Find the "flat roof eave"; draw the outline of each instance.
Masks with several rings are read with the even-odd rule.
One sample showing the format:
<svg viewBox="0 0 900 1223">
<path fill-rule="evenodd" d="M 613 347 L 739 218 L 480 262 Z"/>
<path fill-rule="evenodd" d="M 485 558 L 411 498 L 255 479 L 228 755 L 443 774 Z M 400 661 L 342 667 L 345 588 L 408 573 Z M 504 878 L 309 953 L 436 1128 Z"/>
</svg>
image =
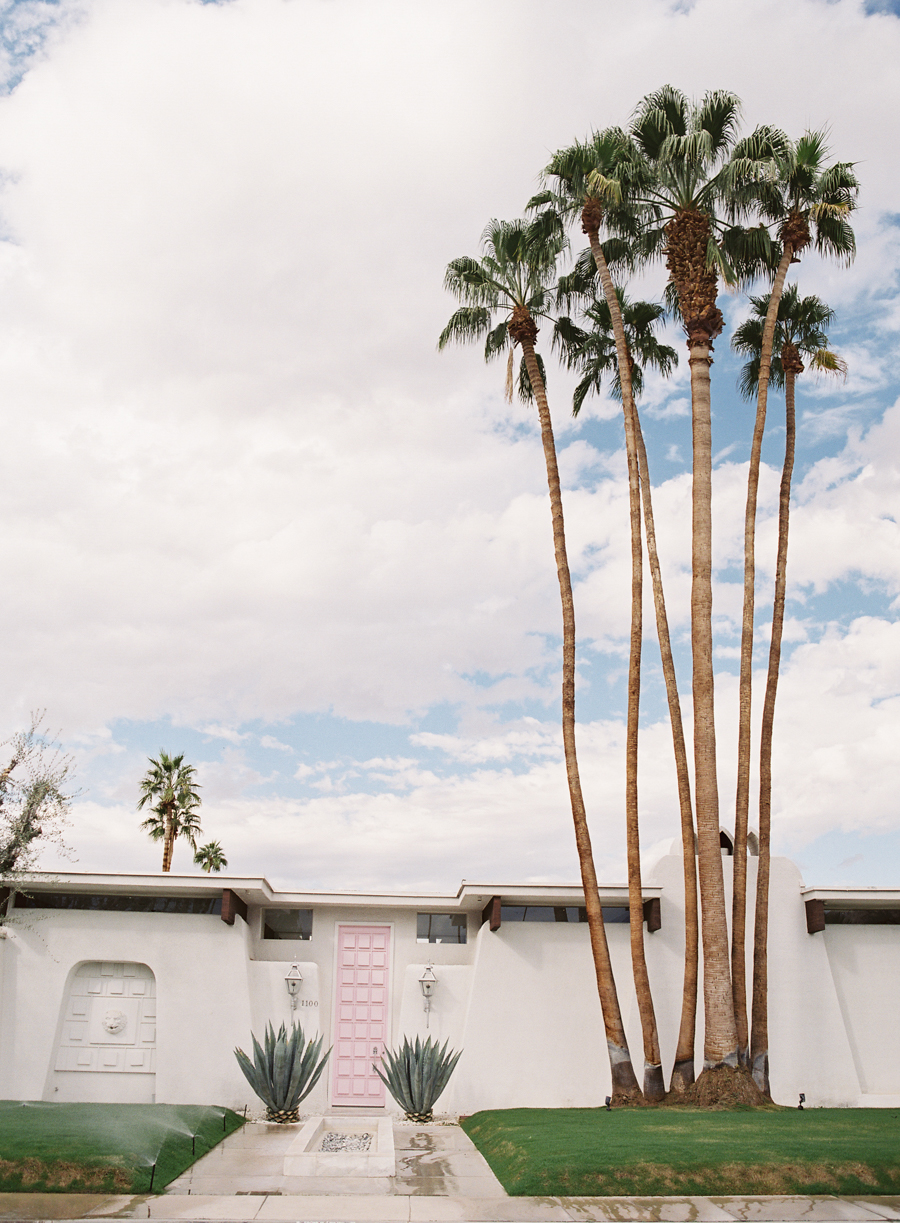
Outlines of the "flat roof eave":
<svg viewBox="0 0 900 1223">
<path fill-rule="evenodd" d="M 514 905 L 548 905 L 567 906 L 584 904 L 583 888 L 576 884 L 492 883 L 470 883 L 464 880 L 456 893 L 397 893 L 379 892 L 291 891 L 275 889 L 265 877 L 215 875 L 209 878 L 160 872 L 137 874 L 102 872 L 31 872 L 20 877 L 14 882 L 24 890 L 131 895 L 182 895 L 186 897 L 202 897 L 229 889 L 247 904 L 279 906 L 323 905 L 358 908 L 366 907 L 419 909 L 440 907 L 478 912 L 496 895 L 502 903 Z M 628 888 L 624 884 L 599 888 L 601 901 L 616 906 L 628 905 Z M 642 900 L 660 899 L 663 889 L 658 887 L 643 887 Z"/>
<path fill-rule="evenodd" d="M 900 888 L 863 887 L 859 888 L 845 887 L 830 888 L 812 887 L 802 887 L 801 892 L 804 902 L 815 900 L 823 901 L 828 908 L 862 909 L 869 908 L 900 909 Z"/>
</svg>

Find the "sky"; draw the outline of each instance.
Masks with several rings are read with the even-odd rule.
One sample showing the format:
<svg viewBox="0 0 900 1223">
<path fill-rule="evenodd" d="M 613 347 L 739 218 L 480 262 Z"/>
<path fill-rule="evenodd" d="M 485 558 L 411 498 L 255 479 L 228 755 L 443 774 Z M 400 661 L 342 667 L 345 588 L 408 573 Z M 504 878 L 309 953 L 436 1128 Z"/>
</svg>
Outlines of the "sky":
<svg viewBox="0 0 900 1223">
<path fill-rule="evenodd" d="M 424 4 L 414 0 L 7 0 L 0 4 L 0 329 L 2 562 L 0 733 L 13 733 L 39 708 L 73 757 L 78 790 L 66 836 L 72 857 L 44 854 L 45 870 L 158 871 L 162 852 L 139 828 L 138 783 L 156 752 L 184 753 L 202 785 L 204 839 L 221 841 L 232 874 L 265 875 L 276 887 L 455 891 L 461 881 L 575 881 L 577 873 L 559 730 L 560 620 L 545 473 L 534 409 L 503 401 L 503 371 L 473 347 L 436 352 L 437 337 L 456 305 L 441 285 L 448 261 L 477 250 L 487 220 L 520 216 L 552 152 L 595 128 L 624 123 L 643 94 L 669 82 L 693 96 L 724 87 L 743 98 L 745 129 L 770 121 L 793 135 L 825 127 L 833 159 L 854 161 L 861 184 L 856 261 L 848 270 L 807 253 L 790 278 L 836 311 L 829 341 L 850 365 L 847 382 L 800 379 L 785 654 L 776 723 L 772 839 L 814 885 L 896 885 L 900 879 L 900 382 L 897 371 L 900 252 L 900 17 L 897 4 L 838 0 L 633 0 L 502 0 Z M 572 420 L 572 381 L 547 353 L 549 396 L 557 433 L 579 634 L 578 746 L 599 877 L 624 883 L 624 726 L 629 587 L 625 469 L 620 407 L 598 395 Z M 716 687 L 722 824 L 733 822 L 742 527 L 752 410 L 739 398 L 729 336 L 748 311 L 746 296 L 722 293 L 726 325 L 713 364 Z M 642 405 L 682 700 L 689 711 L 690 427 L 684 337 L 667 325 L 681 363 L 667 382 L 650 376 Z M 647 603 L 640 778 L 642 842 L 649 854 L 679 833 L 674 767 L 651 607 Z M 761 486 L 755 708 L 763 705 L 784 405 L 772 396 Z M 653 267 L 628 292 L 660 299 L 665 272 Z M 178 844 L 173 870 L 195 871 L 189 846 Z"/>
</svg>

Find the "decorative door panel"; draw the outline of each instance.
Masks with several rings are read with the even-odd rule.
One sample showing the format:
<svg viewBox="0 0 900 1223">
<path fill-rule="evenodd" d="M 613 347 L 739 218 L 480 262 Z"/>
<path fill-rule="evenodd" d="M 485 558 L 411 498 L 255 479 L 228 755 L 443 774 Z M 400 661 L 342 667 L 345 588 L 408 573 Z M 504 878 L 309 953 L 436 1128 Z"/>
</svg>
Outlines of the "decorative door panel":
<svg viewBox="0 0 900 1223">
<path fill-rule="evenodd" d="M 62 1029 L 54 1064 L 56 1071 L 143 1074 L 155 1073 L 156 1029 L 155 977 L 146 964 L 123 962 L 88 962 L 80 965 L 72 979 L 65 1007 Z"/>
<path fill-rule="evenodd" d="M 338 926 L 334 1048 L 332 1059 L 332 1104 L 337 1105 L 380 1107 L 385 1103 L 385 1087 L 373 1068 L 373 1063 L 380 1065 L 387 1035 L 390 943 L 390 926 Z"/>
</svg>

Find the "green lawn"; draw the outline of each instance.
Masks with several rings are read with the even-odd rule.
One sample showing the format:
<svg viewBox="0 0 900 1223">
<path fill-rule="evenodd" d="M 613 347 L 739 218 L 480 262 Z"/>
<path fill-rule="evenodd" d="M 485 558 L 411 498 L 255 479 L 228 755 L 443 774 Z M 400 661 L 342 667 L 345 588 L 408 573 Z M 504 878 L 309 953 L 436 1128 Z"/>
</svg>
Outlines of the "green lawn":
<svg viewBox="0 0 900 1223">
<path fill-rule="evenodd" d="M 684 1108 L 624 1109 L 525 1109 L 482 1111 L 461 1122 L 509 1194 L 542 1196 L 575 1195 L 630 1196 L 760 1194 L 900 1194 L 900 1109 L 706 1110 Z"/>
<path fill-rule="evenodd" d="M 95 1104 L 0 1101 L 0 1192 L 34 1191 L 146 1193 L 151 1185 L 156 1193 L 225 1137 L 243 1125 L 243 1119 L 230 1110 L 218 1107 L 151 1104 Z"/>
</svg>

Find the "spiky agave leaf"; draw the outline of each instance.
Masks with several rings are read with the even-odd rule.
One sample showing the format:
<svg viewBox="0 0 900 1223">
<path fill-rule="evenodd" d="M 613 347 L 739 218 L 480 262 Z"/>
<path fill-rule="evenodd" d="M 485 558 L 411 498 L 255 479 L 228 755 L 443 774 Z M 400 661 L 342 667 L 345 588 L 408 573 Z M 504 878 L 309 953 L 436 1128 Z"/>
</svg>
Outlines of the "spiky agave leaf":
<svg viewBox="0 0 900 1223">
<path fill-rule="evenodd" d="M 408 1073 L 408 1042 L 405 1040 L 398 1054 L 386 1049 L 383 1055 L 383 1065 L 387 1073 L 383 1073 L 378 1067 L 373 1067 L 384 1082 L 393 1097 L 407 1113 L 414 1110 L 408 1087 L 409 1078 Z"/>
<path fill-rule="evenodd" d="M 408 1115 L 428 1116 L 445 1088 L 462 1052 L 448 1051 L 448 1040 L 442 1047 L 430 1037 L 423 1044 L 417 1035 L 414 1045 L 405 1036 L 399 1051 L 384 1050 L 382 1071 L 377 1065 L 373 1067 L 396 1101 Z"/>
<path fill-rule="evenodd" d="M 289 1033 L 282 1022 L 277 1035 L 270 1022 L 265 1032 L 262 1046 L 251 1032 L 254 1055 L 254 1062 L 239 1048 L 235 1048 L 235 1056 L 244 1075 L 254 1092 L 273 1114 L 292 1113 L 315 1086 L 330 1055 L 331 1048 L 321 1058 L 322 1035 L 315 1041 L 306 1042 L 300 1024 L 292 1024 Z"/>
<path fill-rule="evenodd" d="M 291 1098 L 294 1102 L 294 1107 L 309 1095 L 318 1081 L 324 1069 L 329 1056 L 330 1050 L 320 1059 L 320 1051 L 324 1037 L 320 1034 L 319 1038 L 314 1042 L 309 1042 L 303 1055 L 298 1062 L 298 1069 L 291 1088 Z"/>
</svg>

